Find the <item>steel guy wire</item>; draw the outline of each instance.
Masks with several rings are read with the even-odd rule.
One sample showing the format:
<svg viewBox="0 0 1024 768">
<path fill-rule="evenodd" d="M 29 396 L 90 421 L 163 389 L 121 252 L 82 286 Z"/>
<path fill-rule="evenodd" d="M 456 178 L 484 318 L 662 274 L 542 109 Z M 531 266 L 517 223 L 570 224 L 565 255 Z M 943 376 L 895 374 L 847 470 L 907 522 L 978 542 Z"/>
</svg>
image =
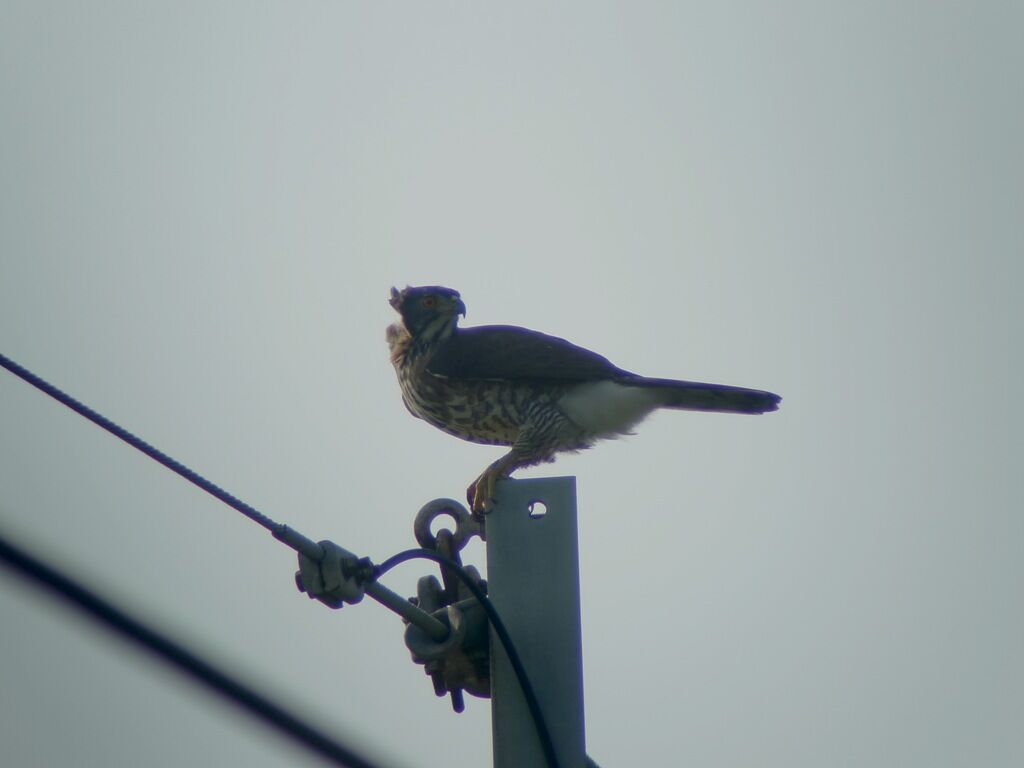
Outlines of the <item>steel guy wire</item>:
<svg viewBox="0 0 1024 768">
<path fill-rule="evenodd" d="M 4 368 L 72 410 L 91 421 L 270 531 L 275 538 L 319 563 L 324 553 L 319 545 L 288 526 L 277 522 L 181 463 L 4 355 L 0 352 L 0 365 Z M 416 624 L 435 640 L 443 639 L 448 633 L 447 627 L 440 621 L 419 609 L 404 598 L 381 584 L 375 582 L 367 586 L 367 594 L 404 618 Z"/>
<path fill-rule="evenodd" d="M 0 365 L 61 403 L 104 429 L 233 508 L 273 533 L 280 530 L 283 526 L 189 468 L 38 376 L 4 355 L 0 353 Z"/>
</svg>

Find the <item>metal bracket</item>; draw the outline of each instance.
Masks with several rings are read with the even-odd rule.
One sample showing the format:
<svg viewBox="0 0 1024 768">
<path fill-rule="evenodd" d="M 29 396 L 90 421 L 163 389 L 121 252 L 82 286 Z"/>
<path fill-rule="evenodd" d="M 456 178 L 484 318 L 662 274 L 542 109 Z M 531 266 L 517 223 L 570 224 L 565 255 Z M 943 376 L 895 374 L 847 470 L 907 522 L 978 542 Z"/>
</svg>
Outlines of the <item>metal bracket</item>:
<svg viewBox="0 0 1024 768">
<path fill-rule="evenodd" d="M 450 628 L 450 635 L 442 641 L 431 640 L 418 626 L 411 624 L 406 628 L 405 641 L 414 662 L 423 665 L 426 673 L 431 676 L 436 696 L 450 694 L 453 708 L 457 713 L 464 710 L 463 690 L 483 699 L 490 696 L 489 646 L 486 613 L 464 585 L 448 567 L 441 566 L 443 584 L 434 576 L 424 576 L 418 581 L 416 598 L 411 599 L 418 607 L 440 620 Z M 462 566 L 460 552 L 474 535 L 483 537 L 482 523 L 474 519 L 462 504 L 451 499 L 437 499 L 424 506 L 414 520 L 414 535 L 422 548 L 434 550 Z M 449 516 L 455 521 L 455 529 L 442 528 L 436 535 L 431 532 L 431 525 L 441 516 Z M 474 566 L 463 567 L 480 587 L 486 591 L 486 583 Z"/>
</svg>

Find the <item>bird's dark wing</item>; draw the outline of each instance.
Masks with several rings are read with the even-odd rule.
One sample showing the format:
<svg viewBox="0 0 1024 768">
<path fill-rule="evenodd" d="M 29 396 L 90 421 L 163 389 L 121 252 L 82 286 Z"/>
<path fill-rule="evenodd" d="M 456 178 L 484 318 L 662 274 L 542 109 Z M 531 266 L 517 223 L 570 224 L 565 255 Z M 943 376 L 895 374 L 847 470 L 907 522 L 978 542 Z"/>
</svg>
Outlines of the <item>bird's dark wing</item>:
<svg viewBox="0 0 1024 768">
<path fill-rule="evenodd" d="M 478 326 L 458 330 L 439 348 L 426 367 L 430 373 L 451 378 L 501 379 L 506 380 L 540 379 L 577 381 L 605 379 L 633 375 L 616 367 L 604 357 L 559 338 L 515 326 Z"/>
</svg>

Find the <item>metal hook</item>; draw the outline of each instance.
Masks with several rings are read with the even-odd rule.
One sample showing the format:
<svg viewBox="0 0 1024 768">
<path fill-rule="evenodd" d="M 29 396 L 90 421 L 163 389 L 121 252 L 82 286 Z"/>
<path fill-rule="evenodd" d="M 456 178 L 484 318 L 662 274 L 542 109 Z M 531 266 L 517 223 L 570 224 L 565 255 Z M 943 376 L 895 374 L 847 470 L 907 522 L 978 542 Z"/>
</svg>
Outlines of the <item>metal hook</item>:
<svg viewBox="0 0 1024 768">
<path fill-rule="evenodd" d="M 442 498 L 429 502 L 421 508 L 414 521 L 414 536 L 422 548 L 437 550 L 437 538 L 431 531 L 431 525 L 439 516 L 446 515 L 454 519 L 455 527 L 452 543 L 454 552 L 460 552 L 474 535 L 485 541 L 483 522 L 474 519 L 464 505 L 454 499 Z"/>
</svg>

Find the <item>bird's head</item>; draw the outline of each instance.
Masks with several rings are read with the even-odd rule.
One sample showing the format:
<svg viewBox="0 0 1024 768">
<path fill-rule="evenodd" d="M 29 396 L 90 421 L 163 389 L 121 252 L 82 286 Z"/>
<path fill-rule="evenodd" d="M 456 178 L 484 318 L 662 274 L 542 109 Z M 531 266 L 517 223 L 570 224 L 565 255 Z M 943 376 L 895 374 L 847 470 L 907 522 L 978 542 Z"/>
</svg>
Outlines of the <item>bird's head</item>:
<svg viewBox="0 0 1024 768">
<path fill-rule="evenodd" d="M 407 330 L 414 338 L 426 336 L 434 338 L 455 327 L 459 315 L 465 316 L 466 308 L 457 291 L 441 286 L 422 286 L 418 287 L 407 287 L 401 291 L 392 287 L 389 303 L 399 314 Z"/>
</svg>

